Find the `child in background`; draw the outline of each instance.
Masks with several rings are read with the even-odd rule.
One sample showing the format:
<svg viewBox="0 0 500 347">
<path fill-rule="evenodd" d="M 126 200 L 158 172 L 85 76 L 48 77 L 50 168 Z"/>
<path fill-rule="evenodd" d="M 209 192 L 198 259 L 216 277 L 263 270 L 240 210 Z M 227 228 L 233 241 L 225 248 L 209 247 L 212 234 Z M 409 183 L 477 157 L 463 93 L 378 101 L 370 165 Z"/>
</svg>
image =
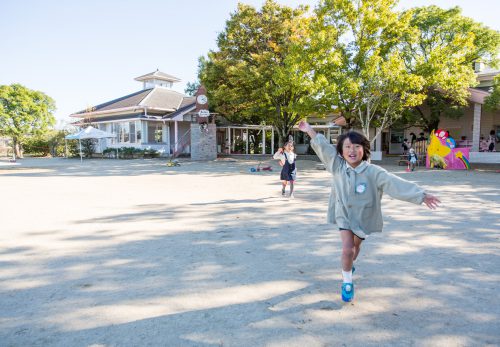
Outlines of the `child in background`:
<svg viewBox="0 0 500 347">
<path fill-rule="evenodd" d="M 412 148 L 410 148 L 408 156 L 408 160 L 410 164 L 411 171 L 414 171 L 418 158 L 416 152 L 415 154 L 415 150 Z"/>
<path fill-rule="evenodd" d="M 294 189 L 294 182 L 296 178 L 296 167 L 295 163 L 296 159 L 296 155 L 293 151 L 294 149 L 293 142 L 289 141 L 285 143 L 284 148 L 279 148 L 277 152 L 273 156 L 274 159 L 279 159 L 282 167 L 280 178 L 282 182 L 282 196 L 285 196 L 285 190 L 288 183 L 290 183 L 290 197 L 293 198 L 294 197 L 293 193 Z"/>
<path fill-rule="evenodd" d="M 381 209 L 381 199 L 384 192 L 395 198 L 417 204 L 425 203 L 430 209 L 435 209 L 440 201 L 434 196 L 425 192 L 423 188 L 388 172 L 384 169 L 368 162 L 370 155 L 370 142 L 364 135 L 353 131 L 343 134 L 338 138 L 336 146 L 330 144 L 322 134 L 317 134 L 307 122 L 303 121 L 299 123 L 299 130 L 307 133 L 311 138 L 311 144 L 316 153 L 327 169 L 333 176 L 332 185 L 335 190 L 335 194 L 330 196 L 330 200 L 335 199 L 334 204 L 330 202 L 329 206 L 334 206 L 328 214 L 334 214 L 336 223 L 339 227 L 342 244 L 342 253 L 341 257 L 343 282 L 341 289 L 341 296 L 343 301 L 348 302 L 354 298 L 354 287 L 352 277 L 353 263 L 360 251 L 360 246 L 365 237 L 374 232 L 381 232 L 383 224 Z"/>
<path fill-rule="evenodd" d="M 402 144 L 403 152 L 404 155 L 406 155 L 408 151 L 408 149 L 410 146 L 408 142 L 408 139 L 405 138 Z"/>
</svg>

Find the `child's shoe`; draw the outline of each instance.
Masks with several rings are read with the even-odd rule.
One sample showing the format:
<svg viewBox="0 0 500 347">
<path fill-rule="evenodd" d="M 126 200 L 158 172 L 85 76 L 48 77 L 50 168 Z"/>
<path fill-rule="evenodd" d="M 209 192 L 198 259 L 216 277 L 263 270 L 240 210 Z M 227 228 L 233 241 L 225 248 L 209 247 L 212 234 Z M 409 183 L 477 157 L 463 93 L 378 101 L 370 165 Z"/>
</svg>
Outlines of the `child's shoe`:
<svg viewBox="0 0 500 347">
<path fill-rule="evenodd" d="M 351 302 L 354 296 L 354 287 L 353 283 L 343 283 L 342 286 L 342 300 L 345 302 Z"/>
</svg>

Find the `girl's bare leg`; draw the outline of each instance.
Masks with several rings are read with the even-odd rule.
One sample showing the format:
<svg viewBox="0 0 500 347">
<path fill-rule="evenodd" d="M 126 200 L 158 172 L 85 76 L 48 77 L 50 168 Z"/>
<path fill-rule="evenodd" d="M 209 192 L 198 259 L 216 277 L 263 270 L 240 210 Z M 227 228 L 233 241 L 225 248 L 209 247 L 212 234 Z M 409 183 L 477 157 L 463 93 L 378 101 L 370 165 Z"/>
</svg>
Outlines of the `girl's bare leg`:
<svg viewBox="0 0 500 347">
<path fill-rule="evenodd" d="M 342 269 L 347 272 L 351 271 L 353 263 L 355 252 L 355 235 L 349 230 L 340 230 L 341 237 L 342 243 L 342 253 L 341 257 Z"/>
<path fill-rule="evenodd" d="M 356 260 L 358 255 L 359 255 L 360 249 L 361 244 L 363 240 L 355 235 L 354 236 L 354 250 L 353 261 L 355 261 Z"/>
</svg>

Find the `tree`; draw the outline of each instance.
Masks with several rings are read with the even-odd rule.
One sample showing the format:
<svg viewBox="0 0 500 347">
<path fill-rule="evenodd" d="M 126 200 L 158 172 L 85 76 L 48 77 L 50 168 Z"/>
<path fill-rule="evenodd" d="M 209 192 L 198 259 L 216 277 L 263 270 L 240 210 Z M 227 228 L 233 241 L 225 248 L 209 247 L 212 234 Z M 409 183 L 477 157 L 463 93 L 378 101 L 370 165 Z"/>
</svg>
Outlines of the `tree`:
<svg viewBox="0 0 500 347">
<path fill-rule="evenodd" d="M 486 110 L 491 111 L 499 111 L 500 109 L 500 75 L 497 75 L 494 79 L 494 83 L 492 89 L 491 94 L 485 98 L 485 102 L 484 105 Z"/>
<path fill-rule="evenodd" d="M 366 136 L 370 138 L 369 127 L 376 126 L 381 130 L 391 124 L 400 117 L 404 108 L 417 105 L 422 102 L 425 96 L 422 92 L 423 79 L 407 69 L 398 46 L 401 39 L 406 35 L 411 36 L 410 15 L 399 16 L 394 9 L 397 0 L 378 0 L 342 1 L 322 0 L 316 10 L 316 18 L 313 23 L 310 44 L 307 48 L 315 58 L 312 62 L 312 70 L 317 81 L 322 84 L 322 103 L 331 105 L 339 110 L 346 120 L 348 127 L 360 126 Z"/>
<path fill-rule="evenodd" d="M 11 137 L 13 140 L 14 148 L 16 156 L 22 157 L 22 143 L 27 136 L 41 134 L 51 126 L 55 124 L 55 117 L 52 115 L 55 110 L 55 103 L 52 98 L 39 91 L 31 90 L 19 84 L 13 84 L 9 86 L 6 85 L 0 86 L 0 134 Z"/>
<path fill-rule="evenodd" d="M 301 48 L 308 36 L 308 26 L 307 7 L 292 8 L 278 5 L 275 1 L 267 0 L 259 11 L 252 7 L 239 3 L 237 10 L 226 23 L 225 29 L 217 39 L 218 50 L 209 52 L 207 58 L 200 59 L 199 80 L 206 86 L 211 107 L 234 122 L 266 123 L 275 126 L 278 130 L 280 144 L 300 118 L 309 113 L 317 102 L 314 97 L 317 92 L 310 75 L 310 68 L 305 65 L 301 55 Z"/>
<path fill-rule="evenodd" d="M 185 94 L 189 95 L 190 96 L 194 96 L 196 92 L 200 86 L 200 83 L 197 81 L 193 82 L 187 82 L 185 90 L 184 89 Z"/>
<path fill-rule="evenodd" d="M 447 10 L 434 6 L 429 6 L 412 9 L 402 13 L 401 16 L 411 16 L 410 24 L 414 31 L 405 35 L 401 47 L 406 67 L 410 72 L 422 77 L 424 81 L 423 90 L 427 97 L 423 104 L 413 107 L 413 111 L 407 119 L 410 124 L 417 125 L 429 131 L 438 127 L 441 116 L 456 118 L 463 114 L 463 107 L 467 105 L 469 93 L 468 88 L 473 86 L 477 83 L 473 68 L 473 62 L 480 61 L 492 66 L 497 63 L 497 56 L 500 45 L 500 34 L 493 30 L 462 15 L 459 6 Z"/>
</svg>

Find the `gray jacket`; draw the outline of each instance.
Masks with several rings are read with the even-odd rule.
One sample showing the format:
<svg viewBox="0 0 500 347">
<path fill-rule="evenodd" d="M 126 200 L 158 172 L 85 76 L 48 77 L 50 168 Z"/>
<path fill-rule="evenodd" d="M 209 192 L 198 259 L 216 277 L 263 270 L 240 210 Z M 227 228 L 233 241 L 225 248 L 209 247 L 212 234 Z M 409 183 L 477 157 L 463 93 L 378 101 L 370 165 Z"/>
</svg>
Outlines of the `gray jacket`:
<svg viewBox="0 0 500 347">
<path fill-rule="evenodd" d="M 310 143 L 325 167 L 332 175 L 332 189 L 329 202 L 328 217 L 328 222 L 337 224 L 340 228 L 352 230 L 354 234 L 362 238 L 374 232 L 381 232 L 383 225 L 381 206 L 381 199 L 384 192 L 397 199 L 418 204 L 422 203 L 426 192 L 417 185 L 388 172 L 382 168 L 364 161 L 357 168 L 351 168 L 342 157 L 338 155 L 336 147 L 329 143 L 322 134 L 318 134 Z"/>
</svg>

